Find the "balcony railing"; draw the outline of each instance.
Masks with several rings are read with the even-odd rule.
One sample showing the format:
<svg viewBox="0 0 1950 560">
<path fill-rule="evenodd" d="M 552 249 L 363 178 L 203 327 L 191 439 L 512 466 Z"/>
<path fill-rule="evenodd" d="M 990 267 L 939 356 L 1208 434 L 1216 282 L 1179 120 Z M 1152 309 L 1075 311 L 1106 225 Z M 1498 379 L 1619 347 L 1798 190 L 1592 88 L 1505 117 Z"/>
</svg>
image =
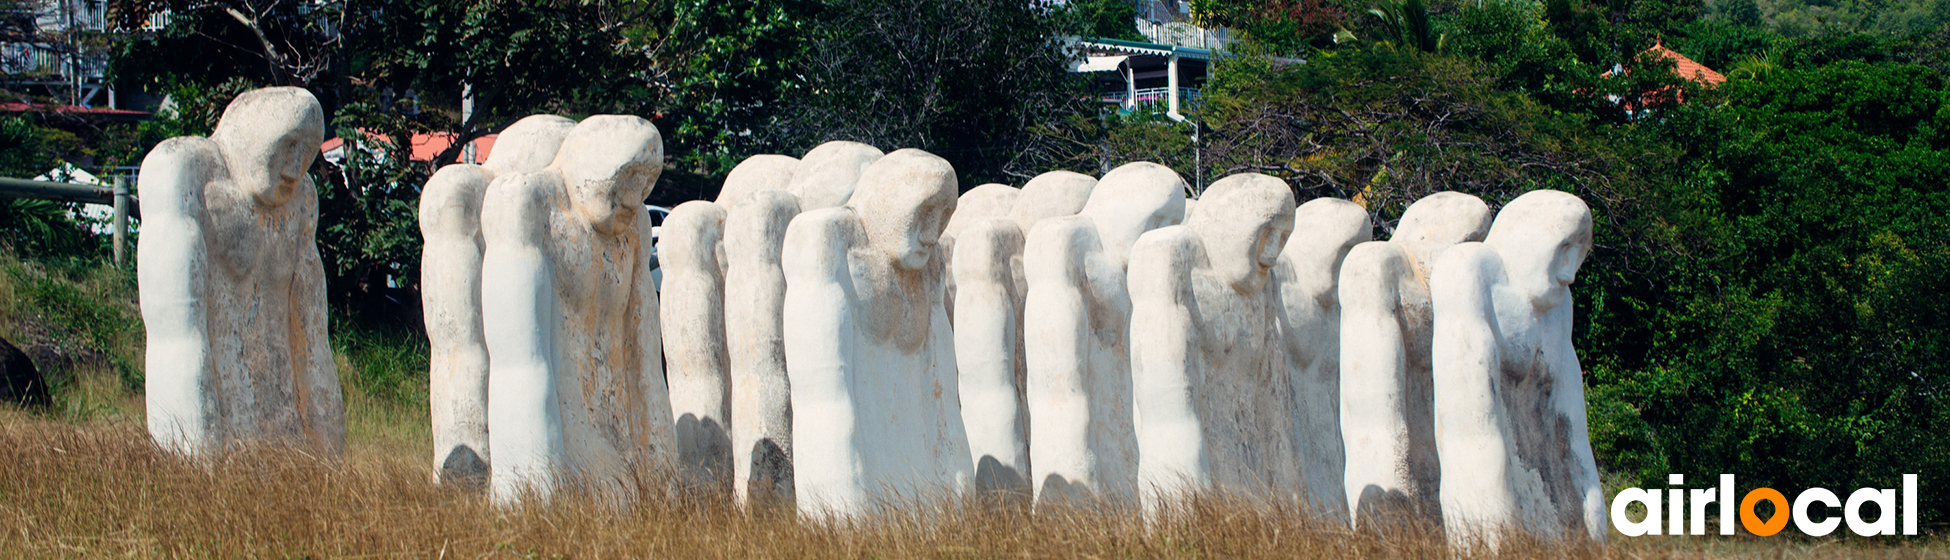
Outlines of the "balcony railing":
<svg viewBox="0 0 1950 560">
<path fill-rule="evenodd" d="M 1136 90 L 1133 99 L 1131 91 L 1121 90 L 1106 92 L 1102 95 L 1100 100 L 1105 103 L 1123 104 L 1128 100 L 1134 99 L 1138 103 L 1168 102 L 1171 88 L 1145 88 Z M 1189 104 L 1199 96 L 1199 90 L 1195 88 L 1179 87 L 1180 104 Z"/>
<path fill-rule="evenodd" d="M 60 51 L 53 45 L 38 43 L 0 43 L 0 74 L 59 76 L 64 79 L 75 79 L 74 73 L 78 69 L 83 80 L 98 80 L 103 76 L 107 63 L 106 54 L 84 54 L 77 60 L 71 59 L 69 54 Z M 76 62 L 81 67 L 75 68 Z"/>
</svg>

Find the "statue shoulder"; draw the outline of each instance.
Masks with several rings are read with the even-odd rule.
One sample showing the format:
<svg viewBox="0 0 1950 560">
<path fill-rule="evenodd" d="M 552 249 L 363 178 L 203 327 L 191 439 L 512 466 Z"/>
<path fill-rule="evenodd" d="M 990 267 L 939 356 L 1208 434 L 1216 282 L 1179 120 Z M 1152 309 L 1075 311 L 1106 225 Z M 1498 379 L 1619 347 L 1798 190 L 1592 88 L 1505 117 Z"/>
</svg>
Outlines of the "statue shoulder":
<svg viewBox="0 0 1950 560">
<path fill-rule="evenodd" d="M 1182 225 L 1164 227 L 1144 233 L 1131 248 L 1128 280 L 1132 300 L 1159 298 L 1171 301 L 1187 302 L 1193 295 L 1191 274 L 1205 259 L 1203 243 L 1194 231 Z"/>
<path fill-rule="evenodd" d="M 785 233 L 782 265 L 788 277 L 797 276 L 843 274 L 847 272 L 847 254 L 857 244 L 864 240 L 864 228 L 853 208 L 840 206 L 813 210 L 801 214 L 792 220 Z"/>
<path fill-rule="evenodd" d="M 203 210 L 205 187 L 209 183 L 227 176 L 224 160 L 216 144 L 207 138 L 197 137 L 174 137 L 160 143 L 146 155 L 142 163 L 137 185 L 143 217 L 151 219 L 194 215 Z"/>
</svg>

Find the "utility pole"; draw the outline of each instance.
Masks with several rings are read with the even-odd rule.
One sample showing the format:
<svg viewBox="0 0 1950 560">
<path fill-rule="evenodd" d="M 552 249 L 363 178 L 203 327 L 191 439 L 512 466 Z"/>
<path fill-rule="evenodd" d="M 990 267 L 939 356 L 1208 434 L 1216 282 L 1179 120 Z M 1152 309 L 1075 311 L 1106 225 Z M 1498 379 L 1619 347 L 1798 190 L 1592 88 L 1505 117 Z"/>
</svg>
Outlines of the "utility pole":
<svg viewBox="0 0 1950 560">
<path fill-rule="evenodd" d="M 120 268 L 125 261 L 126 236 L 128 229 L 128 213 L 129 193 L 128 178 L 124 176 L 116 176 L 113 180 L 113 211 L 112 228 L 113 262 L 116 267 Z"/>
<path fill-rule="evenodd" d="M 471 83 L 463 83 L 463 87 L 461 103 L 461 129 L 460 133 L 463 138 L 472 126 L 474 107 L 474 97 Z M 477 156 L 475 143 L 470 139 L 463 148 L 462 163 L 479 164 Z"/>
</svg>

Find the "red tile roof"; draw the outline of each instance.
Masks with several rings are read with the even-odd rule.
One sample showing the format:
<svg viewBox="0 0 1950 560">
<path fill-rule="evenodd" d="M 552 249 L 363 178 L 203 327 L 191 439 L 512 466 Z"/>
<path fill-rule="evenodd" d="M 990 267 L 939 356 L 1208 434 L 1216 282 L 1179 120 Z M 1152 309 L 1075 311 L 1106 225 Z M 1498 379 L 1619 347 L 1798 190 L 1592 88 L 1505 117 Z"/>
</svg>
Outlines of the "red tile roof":
<svg viewBox="0 0 1950 560">
<path fill-rule="evenodd" d="M 1645 51 L 1641 54 L 1654 54 L 1674 61 L 1674 74 L 1680 77 L 1709 86 L 1716 86 L 1726 81 L 1726 77 L 1722 74 L 1677 52 L 1663 46 L 1662 41 Z M 1618 71 L 1617 70 L 1604 72 L 1603 77 L 1611 77 Z"/>
<path fill-rule="evenodd" d="M 447 132 L 433 132 L 431 133 L 416 133 L 411 138 L 411 161 L 429 162 L 453 145 L 456 134 Z M 499 134 L 488 134 L 475 139 L 477 161 L 485 162 L 491 151 Z M 328 151 L 339 148 L 343 143 L 343 139 L 337 137 L 326 140 L 320 147 L 321 151 Z M 366 130 L 368 139 L 378 142 L 390 142 L 390 138 Z"/>
<path fill-rule="evenodd" d="M 1726 81 L 1726 77 L 1720 73 L 1677 52 L 1663 46 L 1661 42 L 1646 51 L 1675 61 L 1675 73 L 1681 77 L 1711 86 L 1716 86 Z"/>
<path fill-rule="evenodd" d="M 0 104 L 0 111 L 9 112 L 48 112 L 94 116 L 133 118 L 145 118 L 151 116 L 151 113 L 141 111 L 58 104 L 37 104 L 22 102 L 6 102 Z"/>
</svg>

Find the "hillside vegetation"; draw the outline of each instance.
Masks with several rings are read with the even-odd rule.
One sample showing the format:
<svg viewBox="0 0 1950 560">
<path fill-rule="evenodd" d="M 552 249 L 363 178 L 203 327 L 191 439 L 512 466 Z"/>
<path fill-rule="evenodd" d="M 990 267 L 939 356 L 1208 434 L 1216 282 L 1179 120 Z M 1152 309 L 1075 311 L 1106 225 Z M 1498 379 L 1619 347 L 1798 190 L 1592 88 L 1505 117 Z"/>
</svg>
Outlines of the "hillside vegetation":
<svg viewBox="0 0 1950 560">
<path fill-rule="evenodd" d="M 1363 203 L 1385 239 L 1409 202 L 1442 189 L 1475 194 L 1495 207 L 1536 188 L 1575 192 L 1594 209 L 1596 246 L 1572 287 L 1595 453 L 1614 486 L 1663 487 L 1670 473 L 1701 481 L 1736 473 L 1744 488 L 1896 488 L 1903 473 L 1922 473 L 1922 522 L 1940 532 L 1950 518 L 1950 493 L 1937 481 L 1950 467 L 1950 233 L 1950 0 L 1195 0 L 1192 20 L 1237 32 L 1182 123 L 1147 105 L 1128 112 L 1099 102 L 1088 79 L 1067 72 L 1067 35 L 1133 38 L 1132 13 L 1122 0 L 913 2 L 897 0 L 554 0 L 527 2 L 460 0 L 268 2 L 242 20 L 225 11 L 241 1 L 109 0 L 132 23 L 156 9 L 175 8 L 164 30 L 105 32 L 121 87 L 171 97 L 172 108 L 143 123 L 88 123 L 40 112 L 0 117 L 0 174 L 28 178 L 62 162 L 95 167 L 135 164 L 153 143 L 176 134 L 207 134 L 229 98 L 269 84 L 305 86 L 322 101 L 333 134 L 359 140 L 369 156 L 319 164 L 312 170 L 321 193 L 318 237 L 334 314 L 333 335 L 358 437 L 403 450 L 425 437 L 425 339 L 417 333 L 418 187 L 436 167 L 457 160 L 457 147 L 420 162 L 407 158 L 412 133 L 488 134 L 529 113 L 645 115 L 663 132 L 668 165 L 649 202 L 666 205 L 713 196 L 729 168 L 754 153 L 799 154 L 825 139 L 927 149 L 953 162 L 964 188 L 1063 168 L 1097 175 L 1130 160 L 1169 164 L 1198 189 L 1230 173 L 1261 172 L 1286 181 L 1299 201 L 1335 196 Z M 130 274 L 101 266 L 107 246 L 59 205 L 13 200 L 0 205 L 0 236 L 18 253 L 1 261 L 0 334 L 54 347 L 60 402 L 52 419 L 131 419 L 140 415 L 141 342 Z M 1725 74 L 1723 84 L 1681 76 L 1652 47 L 1666 47 Z"/>
</svg>

